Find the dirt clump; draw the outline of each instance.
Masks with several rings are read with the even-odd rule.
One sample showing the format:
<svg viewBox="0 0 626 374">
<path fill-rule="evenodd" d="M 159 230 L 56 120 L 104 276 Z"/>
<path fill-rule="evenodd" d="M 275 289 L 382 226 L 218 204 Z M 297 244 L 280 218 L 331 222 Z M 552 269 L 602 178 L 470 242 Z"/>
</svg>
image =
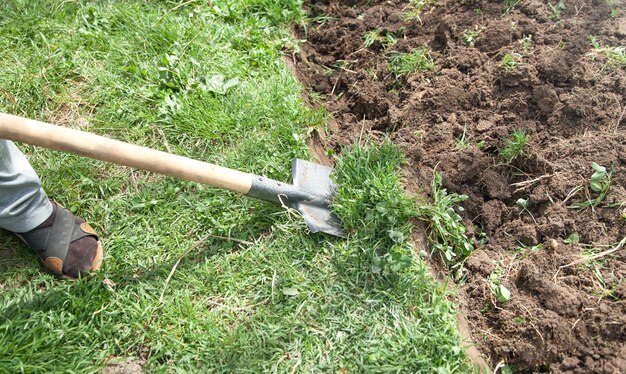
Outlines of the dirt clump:
<svg viewBox="0 0 626 374">
<path fill-rule="evenodd" d="M 626 250 L 622 249 L 588 262 L 577 262 L 583 254 L 592 255 L 612 248 L 626 236 L 626 74 L 624 68 L 612 65 L 590 44 L 590 34 L 602 45 L 624 45 L 624 17 L 614 17 L 626 12 L 623 4 L 598 1 L 570 0 L 556 13 L 554 1 L 524 0 L 506 12 L 502 0 L 443 0 L 424 7 L 417 18 L 406 1 L 351 1 L 310 1 L 305 4 L 313 21 L 295 31 L 305 41 L 294 55 L 295 66 L 303 83 L 318 95 L 336 122 L 327 138 L 320 140 L 324 149 L 337 151 L 367 135 L 375 138 L 390 137 L 406 154 L 407 187 L 428 192 L 433 170 L 441 171 L 447 191 L 468 195 L 463 216 L 470 233 L 482 238 L 474 254 L 467 259 L 465 283 L 460 287 L 461 301 L 477 346 L 494 368 L 500 361 L 520 372 L 587 373 L 626 373 Z M 399 75 L 389 66 L 390 57 L 427 47 L 435 68 Z M 592 209 L 576 209 L 572 206 L 598 196 L 589 187 L 592 161 L 612 172 L 611 186 L 603 200 Z M 527 143 L 513 160 L 504 160 L 501 152 L 516 129 L 527 135 Z M 498 302 L 489 284 L 496 278 L 512 295 L 508 302 Z"/>
</svg>

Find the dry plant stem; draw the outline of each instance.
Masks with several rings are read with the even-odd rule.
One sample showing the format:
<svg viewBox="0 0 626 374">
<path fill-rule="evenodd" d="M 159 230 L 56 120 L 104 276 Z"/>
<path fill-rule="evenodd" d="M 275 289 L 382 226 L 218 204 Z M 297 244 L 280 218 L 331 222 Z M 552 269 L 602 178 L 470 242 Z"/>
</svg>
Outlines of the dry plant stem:
<svg viewBox="0 0 626 374">
<path fill-rule="evenodd" d="M 177 267 L 182 259 L 187 255 L 194 249 L 204 242 L 205 242 L 208 237 L 209 236 L 205 236 L 205 237 L 199 240 L 194 243 L 177 259 L 164 283 L 162 291 L 159 298 L 159 304 L 163 303 L 164 294 L 172 277 L 175 272 Z"/>
<path fill-rule="evenodd" d="M 206 236 L 201 239 L 197 241 L 180 256 L 172 268 L 169 274 L 164 283 L 163 288 L 161 294 L 159 298 L 159 304 L 163 303 L 164 294 L 171 279 L 177 267 L 182 259 L 187 255 L 194 249 L 204 242 L 210 237 L 219 239 L 224 240 L 236 242 L 242 244 L 249 245 L 253 245 L 254 243 L 248 241 L 226 237 L 211 234 L 207 234 Z"/>
<path fill-rule="evenodd" d="M 519 187 L 513 192 L 515 193 L 519 192 L 532 185 L 533 184 L 542 180 L 554 176 L 551 174 L 546 174 L 539 177 L 535 178 L 534 179 L 516 183 L 511 184 L 512 187 Z"/>
<path fill-rule="evenodd" d="M 611 254 L 617 251 L 623 247 L 626 242 L 626 237 L 624 237 L 616 246 L 608 250 L 599 253 L 594 255 L 587 258 L 583 258 L 579 259 L 561 267 L 562 268 L 570 266 L 581 263 L 587 261 L 591 261 Z"/>
<path fill-rule="evenodd" d="M 626 114 L 626 106 L 625 106 L 621 113 L 620 117 L 618 118 L 616 122 L 614 131 L 617 131 L 618 128 L 623 119 L 625 114 Z"/>
<path fill-rule="evenodd" d="M 560 266 L 554 276 L 554 280 L 556 281 L 557 276 L 560 270 L 564 268 L 576 265 L 584 262 L 591 261 L 604 257 L 613 253 L 617 251 L 623 247 L 626 242 L 626 237 L 624 237 L 615 247 L 588 257 L 584 257 L 562 266 Z"/>
<path fill-rule="evenodd" d="M 266 302 L 267 301 L 262 301 L 258 303 L 242 307 L 234 307 L 223 304 L 207 299 L 206 302 L 213 305 L 228 309 L 235 311 L 237 311 L 249 309 L 253 308 Z"/>
</svg>

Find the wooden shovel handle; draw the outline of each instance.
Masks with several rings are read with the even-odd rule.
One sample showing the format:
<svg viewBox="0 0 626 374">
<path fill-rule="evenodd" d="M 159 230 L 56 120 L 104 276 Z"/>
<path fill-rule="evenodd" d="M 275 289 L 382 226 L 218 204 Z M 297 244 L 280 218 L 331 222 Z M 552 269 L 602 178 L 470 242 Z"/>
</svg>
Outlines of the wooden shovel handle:
<svg viewBox="0 0 626 374">
<path fill-rule="evenodd" d="M 0 139 L 5 139 L 65 152 L 157 173 L 160 174 L 198 182 L 244 194 L 250 190 L 253 176 L 250 174 L 168 153 L 115 140 L 89 133 L 3 113 L 0 113 Z"/>
</svg>

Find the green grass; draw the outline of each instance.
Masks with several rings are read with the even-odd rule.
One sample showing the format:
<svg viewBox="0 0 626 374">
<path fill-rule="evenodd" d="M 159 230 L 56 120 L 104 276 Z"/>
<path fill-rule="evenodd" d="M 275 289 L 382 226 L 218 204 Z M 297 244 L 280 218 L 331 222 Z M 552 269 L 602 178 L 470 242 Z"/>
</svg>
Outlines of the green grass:
<svg viewBox="0 0 626 374">
<path fill-rule="evenodd" d="M 443 257 L 444 262 L 452 269 L 456 271 L 456 275 L 460 277 L 463 273 L 462 266 L 463 262 L 474 250 L 472 239 L 467 236 L 465 227 L 459 214 L 464 209 L 457 205 L 468 199 L 468 196 L 454 193 L 449 194 L 442 186 L 442 177 L 440 173 L 435 170 L 431 185 L 431 201 L 422 201 L 418 204 L 417 211 L 417 217 L 423 221 L 428 222 L 430 232 L 428 238 L 434 252 L 440 253 Z"/>
<path fill-rule="evenodd" d="M 12 255 L 0 258 L 0 372 L 98 372 L 111 358 L 141 359 L 148 372 L 336 372 L 343 368 L 350 372 L 465 372 L 469 370 L 457 336 L 453 308 L 445 289 L 432 281 L 423 263 L 410 248 L 404 208 L 407 201 L 400 192 L 395 170 L 398 152 L 380 158 L 391 165 L 354 159 L 350 152 L 337 166 L 346 223 L 353 233 L 348 241 L 306 233 L 304 222 L 276 207 L 205 186 L 34 147 L 23 146 L 50 196 L 90 222 L 104 237 L 105 263 L 101 272 L 77 282 L 60 281 L 40 271 L 35 255 L 7 233 L 0 235 L 0 244 Z M 114 138 L 288 181 L 292 157 L 308 157 L 304 135 L 310 127 L 324 126 L 324 113 L 306 108 L 301 99 L 301 88 L 281 61 L 283 48 L 293 44 L 288 25 L 303 20 L 298 1 L 266 0 L 195 2 L 145 1 L 58 2 L 14 0 L 3 5 L 0 20 L 0 110 L 107 135 Z M 375 258 L 401 253 L 401 266 L 386 258 L 379 273 L 372 265 Z M 367 180 L 368 192 L 365 197 L 349 196 Z M 377 212 L 366 212 L 358 203 L 373 203 Z"/>
<path fill-rule="evenodd" d="M 388 61 L 389 70 L 394 73 L 396 77 L 407 76 L 420 72 L 429 71 L 435 68 L 435 64 L 429 49 L 425 47 L 421 47 L 413 50 L 407 53 L 394 53 L 389 56 Z"/>
<path fill-rule="evenodd" d="M 522 56 L 520 54 L 516 53 L 508 53 L 504 55 L 499 63 L 499 65 L 503 70 L 508 71 L 513 70 L 520 66 L 522 64 L 520 60 Z"/>
<path fill-rule="evenodd" d="M 437 5 L 437 0 L 409 0 L 409 4 L 407 7 L 408 10 L 405 14 L 405 18 L 408 20 L 416 20 L 420 23 L 423 23 L 421 18 L 422 12 L 426 9 L 431 8 Z"/>
<path fill-rule="evenodd" d="M 588 37 L 593 48 L 593 53 L 599 55 L 603 56 L 606 60 L 606 66 L 612 69 L 621 69 L 626 67 L 626 46 L 617 46 L 601 45 L 593 35 L 589 35 Z"/>
<path fill-rule="evenodd" d="M 524 130 L 516 130 L 511 133 L 511 137 L 505 140 L 503 147 L 498 150 L 498 155 L 501 161 L 506 163 L 510 163 L 518 157 L 523 154 L 525 148 L 528 142 L 528 137 Z"/>
</svg>

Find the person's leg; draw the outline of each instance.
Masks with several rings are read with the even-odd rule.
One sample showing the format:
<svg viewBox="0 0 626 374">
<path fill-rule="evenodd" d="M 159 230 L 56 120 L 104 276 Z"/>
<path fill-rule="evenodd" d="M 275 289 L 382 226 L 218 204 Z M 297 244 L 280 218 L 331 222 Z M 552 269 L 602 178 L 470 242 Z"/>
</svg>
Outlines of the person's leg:
<svg viewBox="0 0 626 374">
<path fill-rule="evenodd" d="M 43 223 L 53 213 L 53 207 L 41 186 L 39 178 L 19 149 L 10 141 L 0 139 L 0 228 L 19 233 L 23 233 L 31 230 Z"/>
<path fill-rule="evenodd" d="M 101 243 L 93 229 L 84 221 L 56 203 L 51 203 L 41 186 L 40 180 L 28 162 L 26 158 L 12 142 L 0 139 L 0 228 L 14 232 L 35 251 L 45 266 L 56 275 L 74 278 L 88 271 L 99 269 L 103 255 Z"/>
</svg>

